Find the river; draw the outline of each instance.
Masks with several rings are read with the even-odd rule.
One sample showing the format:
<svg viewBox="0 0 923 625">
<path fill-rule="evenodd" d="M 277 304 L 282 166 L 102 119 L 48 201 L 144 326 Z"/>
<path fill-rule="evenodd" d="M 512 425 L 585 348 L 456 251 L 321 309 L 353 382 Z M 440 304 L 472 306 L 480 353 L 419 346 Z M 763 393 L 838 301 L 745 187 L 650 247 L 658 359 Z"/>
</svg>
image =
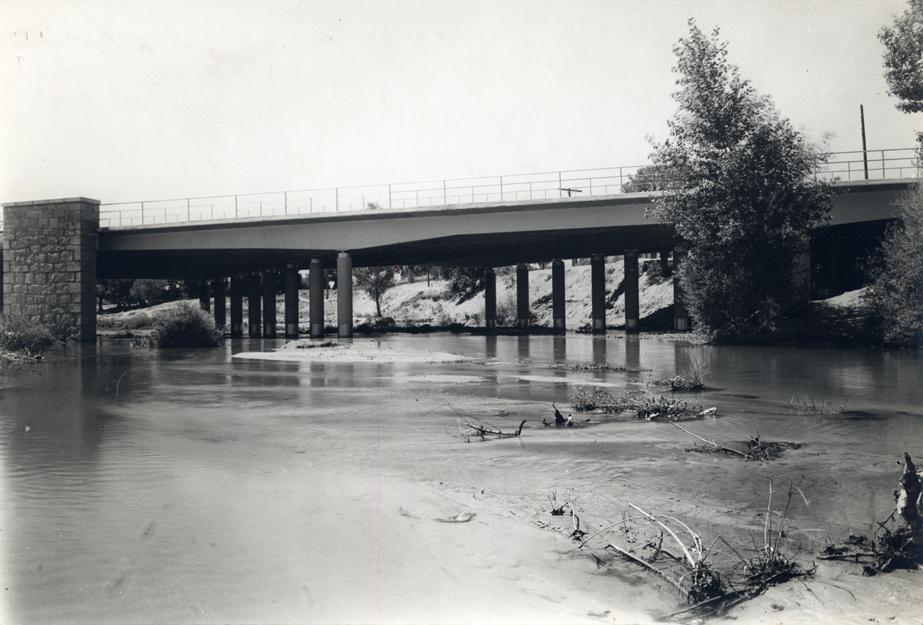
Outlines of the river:
<svg viewBox="0 0 923 625">
<path fill-rule="evenodd" d="M 619 520 L 629 504 L 682 518 L 709 540 L 719 534 L 732 542 L 762 531 L 769 490 L 801 489 L 788 514 L 790 550 L 807 565 L 827 541 L 872 531 L 891 513 L 904 450 L 923 463 L 923 357 L 865 350 L 701 346 L 611 333 L 606 338 L 586 335 L 499 337 L 442 334 L 353 339 L 354 346 L 448 353 L 474 359 L 455 363 L 276 361 L 234 358 L 240 352 L 269 352 L 284 345 L 283 340 L 233 340 L 216 349 L 151 351 L 114 340 L 58 348 L 35 366 L 35 372 L 6 380 L 0 388 L 0 553 L 3 559 L 1 621 L 7 623 L 91 623 L 646 622 L 683 606 L 649 574 L 624 561 L 602 568 L 553 526 L 569 522 L 549 515 L 549 496 L 576 498 L 586 527 Z M 731 613 L 741 622 L 920 622 L 923 604 L 922 573 L 904 571 L 867 578 L 852 564 L 820 561 L 816 577 L 774 588 Z M 684 423 L 690 431 L 723 442 L 740 444 L 758 433 L 764 440 L 798 443 L 775 461 L 755 462 L 687 451 L 696 441 L 668 423 L 573 413 L 567 396 L 579 385 L 599 386 L 615 394 L 636 388 L 671 395 L 649 383 L 696 364 L 708 370 L 709 391 L 681 395 L 689 403 L 717 408 L 716 414 Z M 474 416 L 508 432 L 527 420 L 520 438 L 467 442 L 458 436 L 459 424 Z M 543 427 L 542 419 L 553 420 L 552 403 L 581 424 L 574 428 Z M 578 362 L 603 362 L 625 371 L 598 372 L 551 368 Z"/>
</svg>

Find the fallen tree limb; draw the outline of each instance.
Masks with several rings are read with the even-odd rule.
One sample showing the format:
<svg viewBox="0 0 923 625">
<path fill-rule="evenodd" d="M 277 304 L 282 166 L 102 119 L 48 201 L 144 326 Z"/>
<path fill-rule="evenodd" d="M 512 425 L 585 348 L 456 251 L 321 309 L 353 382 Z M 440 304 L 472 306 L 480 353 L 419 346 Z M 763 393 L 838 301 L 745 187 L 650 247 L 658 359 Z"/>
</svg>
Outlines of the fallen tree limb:
<svg viewBox="0 0 923 625">
<path fill-rule="evenodd" d="M 710 445 L 716 449 L 714 450 L 720 451 L 725 453 L 736 454 L 748 459 L 751 458 L 749 454 L 736 450 L 717 445 L 714 441 L 711 441 L 703 437 L 699 436 L 680 426 L 676 423 L 671 423 L 671 424 L 689 435 Z"/>
<path fill-rule="evenodd" d="M 632 554 L 626 550 L 616 545 L 610 543 L 605 546 L 605 548 L 613 549 L 629 559 L 647 568 L 657 574 L 670 583 L 685 597 L 688 597 L 688 592 L 682 587 L 680 583 L 664 572 L 658 569 L 642 559 Z"/>
</svg>

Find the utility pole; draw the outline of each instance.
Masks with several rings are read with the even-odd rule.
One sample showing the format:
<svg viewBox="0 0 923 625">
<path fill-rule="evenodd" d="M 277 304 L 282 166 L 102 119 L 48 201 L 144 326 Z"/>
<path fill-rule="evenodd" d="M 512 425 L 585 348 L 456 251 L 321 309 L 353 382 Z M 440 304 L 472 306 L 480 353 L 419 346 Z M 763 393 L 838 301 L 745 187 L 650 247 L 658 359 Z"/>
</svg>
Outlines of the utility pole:
<svg viewBox="0 0 923 625">
<path fill-rule="evenodd" d="M 868 170 L 866 138 L 865 132 L 864 113 L 864 109 L 862 104 L 860 104 L 860 116 L 861 126 L 862 142 L 863 152 L 864 174 L 865 180 L 868 180 Z"/>
</svg>

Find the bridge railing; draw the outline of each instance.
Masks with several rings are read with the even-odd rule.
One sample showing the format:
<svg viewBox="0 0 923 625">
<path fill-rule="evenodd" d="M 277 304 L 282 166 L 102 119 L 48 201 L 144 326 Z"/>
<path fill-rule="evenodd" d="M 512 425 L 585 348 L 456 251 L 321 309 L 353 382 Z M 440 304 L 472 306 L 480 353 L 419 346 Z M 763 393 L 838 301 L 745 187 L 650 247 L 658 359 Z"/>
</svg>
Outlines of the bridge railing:
<svg viewBox="0 0 923 625">
<path fill-rule="evenodd" d="M 626 183 L 635 178 L 643 167 L 649 173 L 650 165 L 630 166 L 428 181 L 314 189 L 293 191 L 106 204 L 101 205 L 100 223 L 102 227 L 169 224 L 202 221 L 357 211 L 365 209 L 400 209 L 524 200 L 537 200 L 622 194 Z M 844 181 L 894 179 L 920 177 L 914 148 L 830 153 L 817 178 Z"/>
</svg>

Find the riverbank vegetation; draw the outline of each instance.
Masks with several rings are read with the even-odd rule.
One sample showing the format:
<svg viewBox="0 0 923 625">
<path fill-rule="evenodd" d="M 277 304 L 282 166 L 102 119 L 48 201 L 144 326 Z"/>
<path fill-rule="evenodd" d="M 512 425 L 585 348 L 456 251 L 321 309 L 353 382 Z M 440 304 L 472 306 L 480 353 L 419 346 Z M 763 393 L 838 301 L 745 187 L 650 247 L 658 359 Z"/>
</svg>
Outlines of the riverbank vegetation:
<svg viewBox="0 0 923 625">
<path fill-rule="evenodd" d="M 901 197 L 902 214 L 898 222 L 889 228 L 881 245 L 868 262 L 871 282 L 862 299 L 866 314 L 866 323 L 870 336 L 879 346 L 923 350 L 923 185 L 918 183 Z"/>
<path fill-rule="evenodd" d="M 217 345 L 219 341 L 224 335 L 223 330 L 216 328 L 213 318 L 197 305 L 191 302 L 180 302 L 175 305 L 155 313 L 150 341 L 153 347 L 167 348 L 211 347 Z"/>
<path fill-rule="evenodd" d="M 41 357 L 42 352 L 53 345 L 55 341 L 53 334 L 45 327 L 26 318 L 0 315 L 0 380 L 27 370 L 29 362 Z"/>
<path fill-rule="evenodd" d="M 708 37 L 690 19 L 688 36 L 675 45 L 678 90 L 673 96 L 680 108 L 669 122 L 670 136 L 664 143 L 655 144 L 652 159 L 659 169 L 658 182 L 662 190 L 649 214 L 674 227 L 688 253 L 676 270 L 691 314 L 699 330 L 714 342 L 776 342 L 781 321 L 806 306 L 805 276 L 796 276 L 796 257 L 806 249 L 809 233 L 826 220 L 833 191 L 828 183 L 813 176 L 824 159 L 821 150 L 811 145 L 776 111 L 769 97 L 760 95 L 727 59 L 727 43 L 720 41 L 718 28 Z"/>
</svg>

